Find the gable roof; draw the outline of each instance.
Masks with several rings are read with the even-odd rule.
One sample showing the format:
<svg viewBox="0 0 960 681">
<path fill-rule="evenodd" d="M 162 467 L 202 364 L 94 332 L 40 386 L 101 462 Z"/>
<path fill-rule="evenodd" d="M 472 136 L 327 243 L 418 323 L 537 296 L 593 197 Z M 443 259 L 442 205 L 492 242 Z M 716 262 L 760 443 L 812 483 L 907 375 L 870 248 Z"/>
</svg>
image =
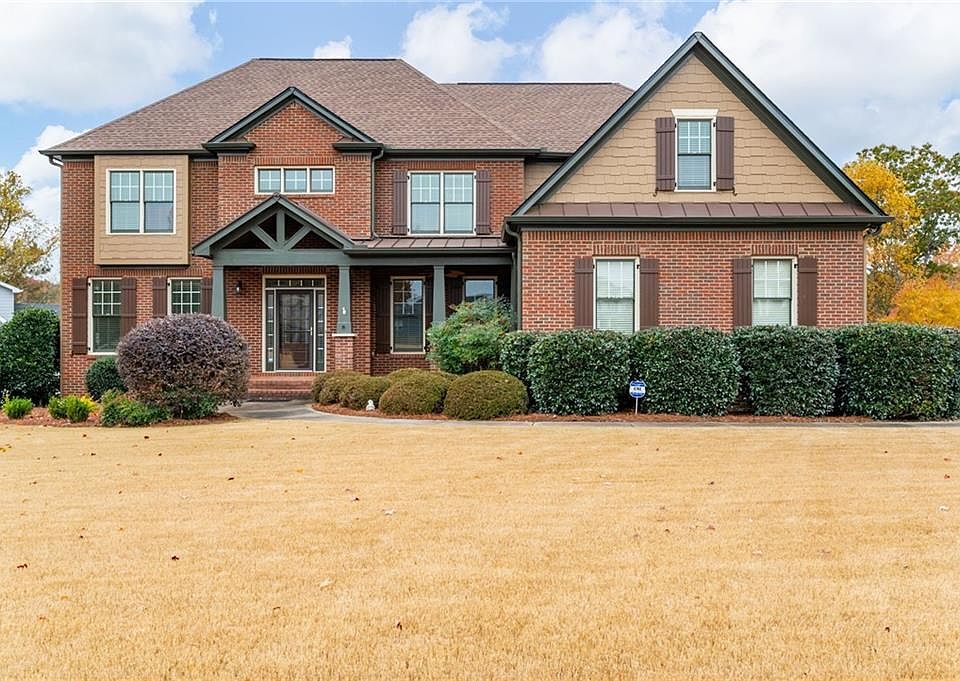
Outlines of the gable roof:
<svg viewBox="0 0 960 681">
<path fill-rule="evenodd" d="M 607 138 L 665 82 L 669 79 L 691 54 L 695 54 L 728 87 L 795 153 L 800 157 L 823 182 L 839 195 L 862 207 L 868 214 L 882 221 L 885 216 L 881 209 L 752 82 L 702 33 L 696 32 L 688 38 L 614 114 L 609 118 L 539 187 L 516 210 L 513 216 L 521 216 L 547 197 L 568 177 L 574 173 Z"/>
<path fill-rule="evenodd" d="M 10 291 L 14 294 L 22 293 L 22 290 L 15 286 L 6 282 L 0 281 L 0 287 L 4 288 Z"/>
</svg>

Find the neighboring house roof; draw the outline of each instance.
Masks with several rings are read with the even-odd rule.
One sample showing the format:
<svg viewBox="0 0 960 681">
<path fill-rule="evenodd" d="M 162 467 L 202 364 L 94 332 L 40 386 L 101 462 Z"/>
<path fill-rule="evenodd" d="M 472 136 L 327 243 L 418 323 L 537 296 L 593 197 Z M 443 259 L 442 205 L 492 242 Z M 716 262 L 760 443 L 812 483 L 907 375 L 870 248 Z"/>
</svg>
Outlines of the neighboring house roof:
<svg viewBox="0 0 960 681">
<path fill-rule="evenodd" d="M 522 137 L 533 147 L 571 154 L 632 94 L 633 90 L 619 83 L 457 83 L 441 85 L 448 91 L 490 117 L 501 122 Z"/>
<path fill-rule="evenodd" d="M 48 155 L 106 152 L 204 152 L 204 144 L 214 140 L 292 89 L 342 122 L 340 127 L 362 132 L 365 137 L 395 149 L 545 150 L 569 153 L 583 141 L 598 124 L 608 117 L 629 93 L 623 86 L 578 84 L 530 85 L 490 84 L 505 105 L 501 115 L 495 102 L 484 102 L 473 86 L 445 86 L 437 83 L 399 59 L 255 59 L 44 151 Z M 576 101 L 577 122 L 561 122 L 562 114 L 534 100 L 539 96 L 572 112 L 570 100 Z M 530 110 L 523 116 L 523 98 Z"/>
<path fill-rule="evenodd" d="M 8 283 L 0 281 L 0 287 L 10 290 L 14 295 L 18 294 L 22 292 L 22 290 Z"/>
<path fill-rule="evenodd" d="M 723 203 L 719 202 L 679 202 L 617 203 L 597 202 L 593 203 L 542 203 L 534 206 L 523 215 L 509 217 L 511 222 L 520 224 L 561 223 L 568 219 L 577 222 L 585 218 L 606 220 L 612 223 L 623 221 L 633 224 L 642 224 L 645 220 L 656 224 L 671 223 L 695 223 L 706 219 L 711 224 L 733 224 L 769 219 L 779 224 L 804 222 L 822 224 L 853 222 L 860 224 L 873 215 L 864 208 L 844 203 L 790 202 Z"/>
<path fill-rule="evenodd" d="M 761 91 L 702 33 L 696 32 L 687 39 L 615 113 L 605 122 L 536 190 L 515 211 L 515 217 L 524 215 L 540 202 L 544 200 L 584 163 L 597 148 L 615 131 L 683 64 L 688 56 L 695 54 L 776 134 L 839 196 L 860 207 L 865 211 L 865 223 L 880 223 L 888 219 L 880 208 Z"/>
</svg>

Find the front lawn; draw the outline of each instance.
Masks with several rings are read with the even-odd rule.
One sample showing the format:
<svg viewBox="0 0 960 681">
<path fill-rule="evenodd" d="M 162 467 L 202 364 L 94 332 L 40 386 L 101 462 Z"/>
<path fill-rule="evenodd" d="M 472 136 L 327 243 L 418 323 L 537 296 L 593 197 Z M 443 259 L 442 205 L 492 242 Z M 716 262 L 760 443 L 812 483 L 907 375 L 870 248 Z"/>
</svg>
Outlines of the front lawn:
<svg viewBox="0 0 960 681">
<path fill-rule="evenodd" d="M 960 429 L 948 427 L 662 427 L 341 423 L 289 421 L 220 423 L 193 428 L 87 429 L 0 427 L 0 669 L 4 678 L 297 679 L 960 678 L 960 542 Z"/>
</svg>

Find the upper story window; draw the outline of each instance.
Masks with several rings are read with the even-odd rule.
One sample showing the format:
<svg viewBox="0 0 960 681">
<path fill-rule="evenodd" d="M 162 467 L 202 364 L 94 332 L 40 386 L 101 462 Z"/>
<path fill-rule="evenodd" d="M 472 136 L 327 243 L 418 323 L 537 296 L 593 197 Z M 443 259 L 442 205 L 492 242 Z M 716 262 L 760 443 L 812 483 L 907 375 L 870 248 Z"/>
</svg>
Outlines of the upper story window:
<svg viewBox="0 0 960 681">
<path fill-rule="evenodd" d="M 274 193 L 291 194 L 334 194 L 334 169 L 330 167 L 285 167 L 281 168 L 256 168 L 255 191 L 259 194 L 270 194 Z"/>
<path fill-rule="evenodd" d="M 753 282 L 752 320 L 754 325 L 791 325 L 795 323 L 794 305 L 795 295 L 794 259 L 767 259 L 753 260 Z"/>
<path fill-rule="evenodd" d="M 713 186 L 713 136 L 712 132 L 713 122 L 709 119 L 677 119 L 677 190 L 711 190 Z"/>
<path fill-rule="evenodd" d="M 110 170 L 109 175 L 109 201 L 108 232 L 113 233 L 174 233 L 174 170 Z"/>
<path fill-rule="evenodd" d="M 475 175 L 471 172 L 419 172 L 410 174 L 410 233 L 444 233 L 465 234 L 473 233 L 475 224 L 474 193 Z"/>
</svg>

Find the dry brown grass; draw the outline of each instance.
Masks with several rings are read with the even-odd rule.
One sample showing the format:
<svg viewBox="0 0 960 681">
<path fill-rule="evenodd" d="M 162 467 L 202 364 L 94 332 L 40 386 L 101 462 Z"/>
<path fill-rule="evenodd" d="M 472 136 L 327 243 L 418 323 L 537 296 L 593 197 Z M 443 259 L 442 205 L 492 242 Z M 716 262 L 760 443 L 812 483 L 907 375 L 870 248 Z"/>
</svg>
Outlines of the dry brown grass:
<svg viewBox="0 0 960 681">
<path fill-rule="evenodd" d="M 1 428 L 0 443 L 0 677 L 70 679 L 557 679 L 960 678 L 960 430 L 947 428 L 801 428 L 401 425 L 245 421 L 190 428 L 135 430 Z"/>
</svg>

